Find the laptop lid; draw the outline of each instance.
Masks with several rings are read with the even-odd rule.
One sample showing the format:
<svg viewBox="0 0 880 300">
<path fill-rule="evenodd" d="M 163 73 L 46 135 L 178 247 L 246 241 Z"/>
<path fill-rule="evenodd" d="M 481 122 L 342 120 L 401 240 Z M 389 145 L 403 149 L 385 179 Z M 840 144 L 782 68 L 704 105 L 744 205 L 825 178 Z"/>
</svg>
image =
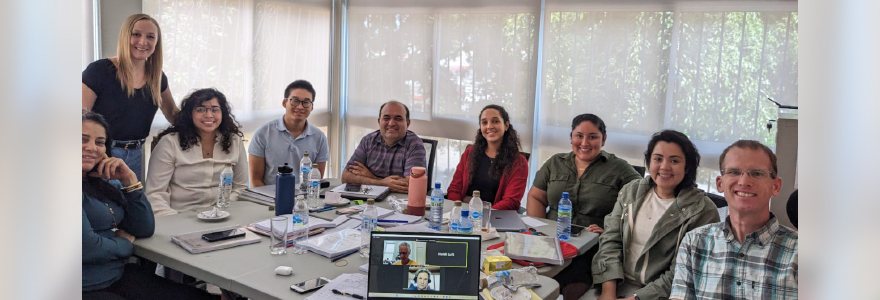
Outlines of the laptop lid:
<svg viewBox="0 0 880 300">
<path fill-rule="evenodd" d="M 477 300 L 479 291 L 481 239 L 480 235 L 464 235 L 440 233 L 418 233 L 372 232 L 370 246 L 368 281 L 368 299 L 464 299 Z"/>
<path fill-rule="evenodd" d="M 527 227 L 522 221 L 520 216 L 518 212 L 514 210 L 492 210 L 489 222 L 497 231 L 501 232 L 518 231 Z"/>
</svg>

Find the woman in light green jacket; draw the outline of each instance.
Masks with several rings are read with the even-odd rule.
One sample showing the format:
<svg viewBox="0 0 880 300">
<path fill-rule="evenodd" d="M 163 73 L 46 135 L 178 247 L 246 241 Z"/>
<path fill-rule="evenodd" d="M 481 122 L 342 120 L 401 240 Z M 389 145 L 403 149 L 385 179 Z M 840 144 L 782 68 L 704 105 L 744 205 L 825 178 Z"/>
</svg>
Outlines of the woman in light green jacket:
<svg viewBox="0 0 880 300">
<path fill-rule="evenodd" d="M 667 299 L 670 293 L 672 280 L 674 276 L 674 263 L 679 243 L 687 231 L 708 224 L 720 221 L 717 208 L 702 191 L 695 187 L 695 183 L 700 156 L 692 142 L 682 133 L 672 130 L 666 130 L 654 134 L 645 153 L 645 161 L 651 177 L 631 182 L 622 188 L 612 213 L 605 217 L 605 233 L 601 235 L 599 249 L 592 262 L 593 282 L 602 285 L 602 293 L 598 299 L 617 299 L 619 295 L 627 299 Z"/>
</svg>

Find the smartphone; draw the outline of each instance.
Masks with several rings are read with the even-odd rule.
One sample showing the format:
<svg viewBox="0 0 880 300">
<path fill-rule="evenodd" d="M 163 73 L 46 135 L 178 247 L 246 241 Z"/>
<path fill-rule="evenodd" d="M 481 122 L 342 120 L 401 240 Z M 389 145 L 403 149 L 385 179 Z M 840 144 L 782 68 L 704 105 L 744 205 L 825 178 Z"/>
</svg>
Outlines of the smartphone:
<svg viewBox="0 0 880 300">
<path fill-rule="evenodd" d="M 580 235 L 585 229 L 586 231 L 586 227 L 581 226 L 572 224 L 571 227 L 571 235 L 572 237 L 576 237 Z"/>
<path fill-rule="evenodd" d="M 360 192 L 361 190 L 361 184 L 355 183 L 347 183 L 345 187 L 345 191 L 350 192 Z"/>
<path fill-rule="evenodd" d="M 245 236 L 245 232 L 241 229 L 230 229 L 232 230 L 227 230 L 209 233 L 203 234 L 201 238 L 209 242 L 213 242 L 230 239 Z"/>
<path fill-rule="evenodd" d="M 299 293 L 303 294 L 320 288 L 332 281 L 324 277 L 319 277 L 292 285 L 291 284 L 290 289 Z"/>
</svg>

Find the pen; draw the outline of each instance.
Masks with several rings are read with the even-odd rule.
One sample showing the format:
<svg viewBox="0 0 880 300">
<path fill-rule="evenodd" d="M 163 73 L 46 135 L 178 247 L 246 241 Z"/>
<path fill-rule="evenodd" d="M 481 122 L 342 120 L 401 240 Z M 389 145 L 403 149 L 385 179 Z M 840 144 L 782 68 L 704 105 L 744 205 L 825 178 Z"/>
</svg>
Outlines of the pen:
<svg viewBox="0 0 880 300">
<path fill-rule="evenodd" d="M 336 289 L 332 289 L 332 292 L 335 294 L 339 295 L 348 296 L 358 299 L 364 299 L 364 297 L 356 294 L 342 292 Z"/>
<path fill-rule="evenodd" d="M 311 212 L 322 212 L 330 210 L 334 209 L 333 208 L 333 207 L 329 205 L 326 206 L 322 208 L 310 211 Z"/>
<path fill-rule="evenodd" d="M 388 220 L 380 219 L 376 221 L 380 223 L 408 223 L 408 221 L 404 220 Z"/>
<path fill-rule="evenodd" d="M 359 248 L 357 248 L 352 250 L 341 254 L 335 257 L 331 258 L 331 263 L 339 260 L 350 255 L 358 252 L 359 250 Z"/>
</svg>

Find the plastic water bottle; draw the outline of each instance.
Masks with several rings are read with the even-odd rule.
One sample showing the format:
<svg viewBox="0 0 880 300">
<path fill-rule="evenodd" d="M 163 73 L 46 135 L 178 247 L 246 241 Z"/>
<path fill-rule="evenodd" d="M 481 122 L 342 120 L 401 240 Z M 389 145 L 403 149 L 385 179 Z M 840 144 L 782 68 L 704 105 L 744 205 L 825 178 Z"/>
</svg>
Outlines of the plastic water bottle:
<svg viewBox="0 0 880 300">
<path fill-rule="evenodd" d="M 219 197 L 217 203 L 217 208 L 225 208 L 229 206 L 230 199 L 230 195 L 232 190 L 233 182 L 233 172 L 231 164 L 227 164 L 222 171 L 220 176 L 219 191 Z"/>
<path fill-rule="evenodd" d="M 437 181 L 434 185 L 434 188 L 431 194 L 430 212 L 429 223 L 429 227 L 434 230 L 440 231 L 442 226 L 443 205 L 444 201 L 443 191 L 441 188 L 441 183 Z"/>
<path fill-rule="evenodd" d="M 308 235 L 309 231 L 308 227 L 309 221 L 309 211 L 305 200 L 302 195 L 296 197 L 296 202 L 294 206 L 292 217 L 291 217 L 293 226 L 291 234 L 295 237 L 293 253 L 298 254 L 302 254 L 307 252 L 305 245 L 308 241 Z"/>
<path fill-rule="evenodd" d="M 460 220 L 458 226 L 458 234 L 473 234 L 473 224 L 472 217 L 467 209 L 462 209 L 461 214 Z"/>
<path fill-rule="evenodd" d="M 283 165 L 278 167 L 278 173 L 276 177 L 275 206 L 275 215 L 278 216 L 292 213 L 295 202 L 295 193 L 296 187 L 295 176 L 293 175 L 294 169 L 286 163 Z"/>
<path fill-rule="evenodd" d="M 462 209 L 462 205 L 461 201 L 455 201 L 454 206 L 450 214 L 450 220 L 449 233 L 458 233 L 458 229 L 460 220 L 460 216 Z"/>
<path fill-rule="evenodd" d="M 361 236 L 361 242 L 360 255 L 363 257 L 369 257 L 370 250 L 371 232 L 375 230 L 377 226 L 378 217 L 378 213 L 374 205 L 375 200 L 371 198 L 367 200 L 365 208 L 361 215 L 363 218 L 360 230 Z"/>
<path fill-rule="evenodd" d="M 482 231 L 483 209 L 483 203 L 480 197 L 480 191 L 475 190 L 471 199 L 469 206 L 471 213 L 473 224 L 473 231 L 479 233 Z"/>
<path fill-rule="evenodd" d="M 558 204 L 557 221 L 557 235 L 560 241 L 569 241 L 571 237 L 571 227 L 572 207 L 572 203 L 569 198 L 569 194 L 563 191 L 562 196 Z"/>
<path fill-rule="evenodd" d="M 300 162 L 301 169 L 301 173 L 298 179 L 298 183 L 300 191 L 306 192 L 308 188 L 308 177 L 312 166 L 312 162 L 309 157 L 309 153 L 305 152 Z"/>
<path fill-rule="evenodd" d="M 309 183 L 308 194 L 308 207 L 312 210 L 319 209 L 323 207 L 322 202 L 319 196 L 321 175 L 317 164 L 311 164 L 310 171 L 308 177 Z"/>
</svg>

